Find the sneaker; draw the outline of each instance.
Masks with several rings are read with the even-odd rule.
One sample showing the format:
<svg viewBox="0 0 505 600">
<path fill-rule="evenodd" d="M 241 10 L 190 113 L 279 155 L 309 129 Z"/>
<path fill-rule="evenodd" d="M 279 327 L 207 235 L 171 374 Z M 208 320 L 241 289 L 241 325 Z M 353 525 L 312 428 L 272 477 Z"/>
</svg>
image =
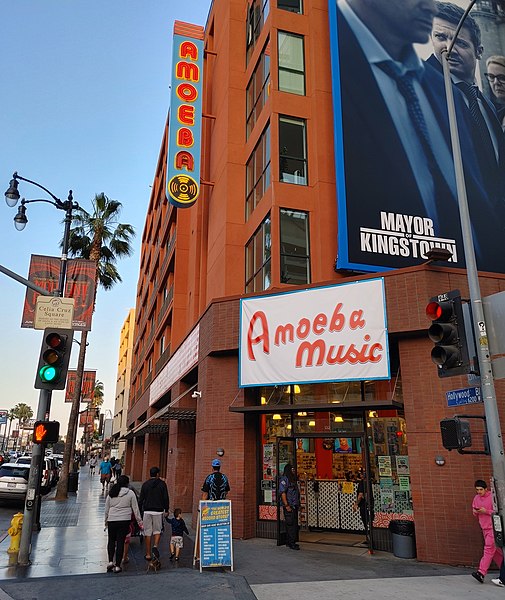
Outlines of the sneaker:
<svg viewBox="0 0 505 600">
<path fill-rule="evenodd" d="M 115 566 L 113 562 L 109 562 L 107 565 L 107 572 L 112 572 L 114 568 L 114 566 Z"/>
<path fill-rule="evenodd" d="M 179 561 L 179 557 L 175 557 L 175 561 Z"/>
<path fill-rule="evenodd" d="M 122 568 L 119 566 L 114 566 L 113 571 L 115 573 L 117 573 L 122 572 Z"/>
<path fill-rule="evenodd" d="M 300 546 L 297 544 L 291 544 L 293 545 L 289 545 L 288 547 L 293 550 L 300 550 Z"/>
<path fill-rule="evenodd" d="M 172 553 L 170 555 L 170 560 L 173 560 L 175 555 Z"/>
<path fill-rule="evenodd" d="M 484 576 L 480 571 L 476 571 L 471 573 L 472 577 L 473 577 L 478 581 L 481 583 L 484 583 Z"/>
<path fill-rule="evenodd" d="M 505 585 L 500 578 L 496 578 L 498 579 L 493 579 L 491 580 L 493 584 L 499 587 L 505 587 Z"/>
<path fill-rule="evenodd" d="M 153 556 L 157 559 L 159 560 L 160 556 L 160 554 L 158 548 L 155 546 L 153 546 L 152 551 Z"/>
</svg>

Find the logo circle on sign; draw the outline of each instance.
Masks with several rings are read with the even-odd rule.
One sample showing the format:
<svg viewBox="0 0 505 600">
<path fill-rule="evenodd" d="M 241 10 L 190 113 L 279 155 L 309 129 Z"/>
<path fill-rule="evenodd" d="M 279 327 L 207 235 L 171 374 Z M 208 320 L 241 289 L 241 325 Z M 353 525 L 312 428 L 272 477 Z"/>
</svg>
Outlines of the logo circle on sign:
<svg viewBox="0 0 505 600">
<path fill-rule="evenodd" d="M 168 190 L 171 196 L 177 201 L 183 204 L 192 204 L 197 199 L 199 191 L 198 185 L 194 179 L 186 175 L 176 175 L 169 181 Z"/>
</svg>

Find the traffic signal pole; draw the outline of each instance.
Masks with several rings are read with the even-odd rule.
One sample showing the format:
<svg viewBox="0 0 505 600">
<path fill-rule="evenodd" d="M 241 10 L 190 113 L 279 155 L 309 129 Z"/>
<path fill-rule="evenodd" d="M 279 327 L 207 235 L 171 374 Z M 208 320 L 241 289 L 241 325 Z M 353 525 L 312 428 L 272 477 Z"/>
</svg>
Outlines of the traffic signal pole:
<svg viewBox="0 0 505 600">
<path fill-rule="evenodd" d="M 31 564 L 29 559 L 31 548 L 31 540 L 33 528 L 40 529 L 40 487 L 43 461 L 45 450 L 45 444 L 32 444 L 32 457 L 29 474 L 22 529 L 19 548 L 18 561 L 18 566 L 27 566 Z M 46 420 L 49 415 L 52 391 L 45 389 L 41 389 L 39 393 L 39 400 L 37 414 L 37 420 Z"/>
<path fill-rule="evenodd" d="M 477 269 L 466 190 L 456 114 L 454 102 L 453 87 L 448 60 L 459 31 L 469 11 L 476 0 L 472 0 L 461 20 L 458 29 L 450 47 L 442 51 L 442 61 L 449 118 L 450 129 L 457 188 L 457 193 L 467 274 L 470 296 L 481 381 L 481 388 L 484 405 L 490 452 L 492 461 L 493 475 L 499 513 L 502 520 L 502 527 L 505 508 L 505 457 L 493 375 L 485 320 Z"/>
</svg>

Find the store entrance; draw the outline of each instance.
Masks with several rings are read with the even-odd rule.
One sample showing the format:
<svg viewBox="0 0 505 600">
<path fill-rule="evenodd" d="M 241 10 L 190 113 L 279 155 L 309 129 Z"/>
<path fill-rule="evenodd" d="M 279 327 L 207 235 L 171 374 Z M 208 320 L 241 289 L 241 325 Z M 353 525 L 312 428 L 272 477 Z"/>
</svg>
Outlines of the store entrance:
<svg viewBox="0 0 505 600">
<path fill-rule="evenodd" d="M 365 451 L 363 435 L 351 432 L 344 434 L 337 434 L 321 436 L 313 435 L 295 438 L 278 438 L 276 446 L 277 451 L 276 472 L 282 474 L 286 464 L 291 463 L 296 467 L 300 490 L 301 504 L 299 513 L 300 537 L 302 541 L 324 542 L 326 537 L 336 543 L 345 542 L 352 546 L 362 543 L 365 535 L 365 528 L 359 511 L 355 511 L 353 507 L 357 496 L 357 488 L 362 478 L 366 483 L 368 456 Z M 285 544 L 282 509 L 277 507 L 277 544 Z M 335 534 L 347 534 L 336 539 Z"/>
</svg>

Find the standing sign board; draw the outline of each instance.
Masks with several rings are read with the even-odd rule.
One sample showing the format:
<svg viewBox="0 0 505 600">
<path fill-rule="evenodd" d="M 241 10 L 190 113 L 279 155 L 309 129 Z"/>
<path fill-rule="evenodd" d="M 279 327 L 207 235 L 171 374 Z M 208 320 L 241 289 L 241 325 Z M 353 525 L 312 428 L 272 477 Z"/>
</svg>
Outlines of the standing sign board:
<svg viewBox="0 0 505 600">
<path fill-rule="evenodd" d="M 200 573 L 204 567 L 230 567 L 233 572 L 232 526 L 231 521 L 232 513 L 230 500 L 222 500 L 210 501 L 206 500 L 199 503 L 199 513 L 197 535 L 197 541 L 199 548 Z"/>
</svg>

